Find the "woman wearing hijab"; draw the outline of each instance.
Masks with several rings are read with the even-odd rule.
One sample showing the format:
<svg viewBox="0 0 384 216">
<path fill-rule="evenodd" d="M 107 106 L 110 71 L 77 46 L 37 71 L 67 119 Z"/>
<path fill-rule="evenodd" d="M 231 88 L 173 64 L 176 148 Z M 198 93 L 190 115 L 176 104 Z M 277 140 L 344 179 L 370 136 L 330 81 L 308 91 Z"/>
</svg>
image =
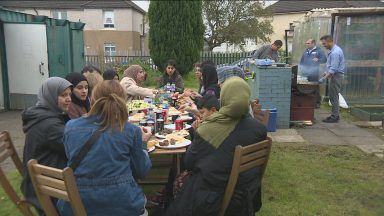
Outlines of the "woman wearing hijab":
<svg viewBox="0 0 384 216">
<path fill-rule="evenodd" d="M 51 77 L 44 81 L 38 92 L 37 99 L 38 101 L 36 105 L 27 109 L 22 113 L 23 129 L 25 136 L 25 143 L 23 157 L 23 177 L 21 186 L 21 190 L 28 202 L 35 206 L 39 213 L 43 214 L 42 210 L 34 191 L 33 187 L 27 168 L 27 162 L 31 159 L 37 159 L 40 164 L 56 168 L 63 169 L 67 163 L 63 142 L 63 137 L 65 124 L 69 119 L 66 113 L 71 102 L 71 90 L 72 84 L 68 81 L 62 78 L 56 77 Z"/>
<path fill-rule="evenodd" d="M 72 101 L 68 109 L 67 113 L 71 120 L 72 119 L 78 118 L 80 117 L 87 113 L 90 109 L 90 104 L 88 96 L 89 88 L 88 82 L 84 75 L 83 75 L 79 73 L 70 73 L 66 76 L 66 80 L 67 80 L 72 83 L 73 87 L 73 88 L 71 96 L 71 101 Z"/>
<path fill-rule="evenodd" d="M 259 142 L 266 139 L 266 129 L 263 125 L 247 115 L 249 107 L 250 88 L 245 81 L 238 77 L 234 77 L 227 80 L 224 84 L 220 94 L 220 110 L 206 119 L 197 130 L 193 142 L 189 147 L 185 156 L 185 167 L 193 173 L 185 179 L 180 191 L 176 194 L 174 200 L 168 208 L 167 215 L 218 215 L 227 183 L 230 175 L 236 145 L 245 146 Z M 248 215 L 250 212 L 254 214 L 261 206 L 261 195 L 260 172 L 259 168 L 255 168 L 241 175 L 240 176 L 230 205 L 225 215 Z M 249 207 L 249 203 L 254 204 Z"/>
<path fill-rule="evenodd" d="M 115 216 L 137 216 L 145 213 L 145 198 L 141 189 L 137 184 L 135 178 L 144 178 L 151 166 L 151 162 L 148 156 L 146 145 L 144 145 L 144 150 L 142 143 L 148 141 L 152 134 L 150 132 L 128 123 L 128 113 L 124 99 L 125 93 L 122 87 L 116 81 L 108 80 L 95 87 L 92 98 L 92 108 L 86 117 L 76 119 L 68 122 L 65 128 L 64 139 L 64 144 L 69 166 L 73 163 L 79 152 L 83 148 L 85 144 L 96 131 L 101 131 L 100 135 L 74 172 L 78 189 L 87 214 L 91 216 L 104 216 L 108 215 Z M 59 200 L 57 206 L 61 216 L 73 215 L 70 203 Z"/>
<path fill-rule="evenodd" d="M 124 77 L 121 81 L 120 83 L 127 95 L 127 98 L 126 98 L 129 102 L 135 99 L 140 99 L 147 96 L 151 97 L 155 97 L 155 94 L 157 94 L 157 90 L 146 88 L 141 87 L 146 77 L 146 74 L 142 67 L 138 65 L 133 65 L 129 67 L 124 71 Z"/>
</svg>

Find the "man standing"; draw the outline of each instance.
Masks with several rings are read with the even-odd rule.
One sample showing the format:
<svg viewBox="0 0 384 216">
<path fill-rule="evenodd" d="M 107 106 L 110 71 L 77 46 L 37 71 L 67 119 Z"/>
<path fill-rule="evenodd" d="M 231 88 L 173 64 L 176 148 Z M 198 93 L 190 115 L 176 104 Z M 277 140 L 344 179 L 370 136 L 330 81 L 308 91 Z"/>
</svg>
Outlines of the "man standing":
<svg viewBox="0 0 384 216">
<path fill-rule="evenodd" d="M 342 82 L 343 76 L 345 72 L 345 61 L 343 52 L 341 48 L 335 44 L 334 44 L 332 36 L 326 35 L 320 38 L 320 39 L 324 47 L 329 50 L 327 57 L 326 67 L 326 71 L 323 78 L 330 80 L 329 93 L 330 101 L 332 105 L 332 114 L 327 118 L 323 120 L 323 122 L 330 123 L 337 123 L 339 120 L 339 95 Z"/>
<path fill-rule="evenodd" d="M 306 41 L 306 45 L 307 49 L 304 52 L 301 59 L 299 66 L 299 70 L 301 75 L 308 78 L 308 81 L 313 82 L 317 82 L 319 79 L 319 67 L 321 63 L 325 63 L 327 59 L 324 53 L 321 49 L 321 48 L 316 47 L 316 41 L 313 39 L 309 39 Z M 316 90 L 316 101 L 317 103 L 316 108 L 320 107 L 320 103 L 321 99 L 319 89 L 318 87 Z"/>
<path fill-rule="evenodd" d="M 281 40 L 276 40 L 273 44 L 269 45 L 265 45 L 258 49 L 253 56 L 256 59 L 271 59 L 278 63 L 279 59 L 277 50 L 278 51 L 281 48 L 283 44 Z"/>
</svg>

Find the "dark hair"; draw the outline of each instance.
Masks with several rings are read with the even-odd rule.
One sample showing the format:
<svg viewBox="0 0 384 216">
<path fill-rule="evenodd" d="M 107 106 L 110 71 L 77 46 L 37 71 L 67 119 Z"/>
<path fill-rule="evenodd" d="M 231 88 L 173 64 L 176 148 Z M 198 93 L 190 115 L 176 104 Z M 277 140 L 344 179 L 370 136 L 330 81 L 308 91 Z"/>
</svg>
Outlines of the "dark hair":
<svg viewBox="0 0 384 216">
<path fill-rule="evenodd" d="M 65 79 L 72 83 L 73 87 L 73 89 L 76 88 L 76 87 L 80 82 L 85 81 L 87 82 L 89 88 L 89 83 L 88 82 L 85 76 L 81 74 L 76 72 L 73 72 L 66 75 Z M 90 103 L 88 98 L 90 94 L 90 89 L 89 89 L 88 90 L 87 96 L 86 100 L 82 100 L 79 98 L 73 93 L 71 95 L 71 99 L 72 103 L 74 103 L 80 106 L 85 108 L 87 112 L 90 110 Z"/>
<path fill-rule="evenodd" d="M 179 73 L 176 66 L 177 66 L 177 64 L 175 60 L 173 59 L 169 59 L 167 62 L 167 63 L 164 68 L 164 70 L 163 79 L 166 80 L 168 80 L 168 75 L 166 71 L 167 66 L 169 66 L 169 65 L 174 67 L 175 69 L 175 71 L 171 77 L 171 79 L 176 79 L 176 78 L 179 74 Z M 166 84 L 167 81 L 165 81 Z"/>
<path fill-rule="evenodd" d="M 284 44 L 283 43 L 281 40 L 276 40 L 276 42 L 275 40 L 273 44 L 280 47 Z"/>
<path fill-rule="evenodd" d="M 205 65 L 211 65 L 215 67 L 216 67 L 216 64 L 211 60 L 206 60 L 201 63 L 201 67 L 203 67 Z"/>
<path fill-rule="evenodd" d="M 328 40 L 333 41 L 333 37 L 330 35 L 325 35 L 321 37 L 320 40 Z"/>
<path fill-rule="evenodd" d="M 82 69 L 81 74 L 84 74 L 86 72 L 92 72 L 90 73 L 94 72 L 98 72 L 101 76 L 101 71 L 96 67 L 92 65 L 88 65 L 86 66 Z"/>
<path fill-rule="evenodd" d="M 201 67 L 201 63 L 198 62 L 194 64 L 194 67 Z"/>
<path fill-rule="evenodd" d="M 103 74 L 104 81 L 105 80 L 114 80 L 114 77 L 117 76 L 119 80 L 119 77 L 115 70 L 111 68 L 107 68 Z"/>
<path fill-rule="evenodd" d="M 174 67 L 176 69 L 177 68 L 177 64 L 175 60 L 174 59 L 170 59 L 166 62 L 168 63 L 164 66 L 167 66 L 165 68 L 170 65 Z"/>
<path fill-rule="evenodd" d="M 214 107 L 218 111 L 220 109 L 219 100 L 215 97 L 217 96 L 211 95 L 206 95 L 204 96 L 198 100 L 196 105 L 198 109 L 200 109 L 205 108 L 209 110 Z"/>
<path fill-rule="evenodd" d="M 202 64 L 201 70 L 203 79 L 202 85 L 203 83 L 204 89 L 206 89 L 207 90 L 209 86 L 216 85 L 218 84 L 218 78 L 217 71 L 215 66 L 211 64 Z"/>
</svg>

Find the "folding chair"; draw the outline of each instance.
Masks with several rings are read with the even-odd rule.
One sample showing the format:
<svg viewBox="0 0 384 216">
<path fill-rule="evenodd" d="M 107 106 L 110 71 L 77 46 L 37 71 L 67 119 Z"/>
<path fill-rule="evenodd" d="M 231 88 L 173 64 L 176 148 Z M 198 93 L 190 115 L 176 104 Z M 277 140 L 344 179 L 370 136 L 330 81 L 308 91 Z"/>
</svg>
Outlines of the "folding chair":
<svg viewBox="0 0 384 216">
<path fill-rule="evenodd" d="M 59 215 L 51 200 L 51 197 L 62 199 L 66 201 L 70 202 L 74 215 L 79 216 L 86 216 L 87 214 L 85 210 L 78 191 L 75 178 L 72 170 L 69 166 L 62 170 L 42 165 L 37 163 L 37 160 L 33 159 L 28 162 L 28 168 L 29 172 L 36 194 L 41 206 L 46 214 L 50 216 L 59 216 Z"/>
<path fill-rule="evenodd" d="M 0 164 L 8 158 L 11 158 L 20 174 L 21 176 L 23 171 L 22 163 L 18 155 L 11 139 L 10 135 L 8 131 L 4 131 L 0 133 Z M 0 182 L 5 192 L 20 211 L 23 215 L 28 216 L 34 216 L 30 209 L 31 205 L 28 203 L 26 201 L 23 197 L 19 197 L 7 178 L 3 170 L 0 165 Z"/>
<path fill-rule="evenodd" d="M 232 168 L 228 183 L 225 192 L 221 209 L 219 215 L 224 216 L 227 208 L 231 200 L 233 193 L 235 189 L 239 174 L 256 167 L 261 166 L 261 180 L 263 178 L 269 157 L 272 142 L 271 138 L 267 137 L 267 139 L 261 142 L 244 147 L 240 146 L 236 146 Z"/>
</svg>

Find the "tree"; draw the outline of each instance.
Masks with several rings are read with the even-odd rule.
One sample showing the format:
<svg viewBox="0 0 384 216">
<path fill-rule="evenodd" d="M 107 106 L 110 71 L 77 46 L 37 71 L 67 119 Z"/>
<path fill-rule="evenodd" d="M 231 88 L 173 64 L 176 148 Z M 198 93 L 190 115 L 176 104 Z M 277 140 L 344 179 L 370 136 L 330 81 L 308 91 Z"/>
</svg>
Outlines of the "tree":
<svg viewBox="0 0 384 216">
<path fill-rule="evenodd" d="M 203 5 L 203 13 L 206 27 L 204 40 L 205 40 L 211 50 L 215 47 L 219 46 L 223 43 L 238 45 L 242 46 L 247 39 L 254 41 L 269 41 L 269 35 L 273 33 L 273 29 L 271 25 L 271 12 L 263 7 L 265 2 L 255 1 L 225 1 L 221 0 L 217 1 L 208 0 L 204 0 Z"/>
<path fill-rule="evenodd" d="M 161 70 L 163 70 L 168 59 L 175 59 L 178 65 L 177 68 L 181 73 L 185 73 L 191 70 L 195 62 L 199 61 L 200 57 L 200 51 L 202 50 L 204 43 L 203 34 L 204 36 L 204 26 L 202 18 L 202 0 L 197 1 L 151 1 L 150 4 L 148 13 L 149 23 L 149 46 L 151 57 L 156 65 Z"/>
</svg>

